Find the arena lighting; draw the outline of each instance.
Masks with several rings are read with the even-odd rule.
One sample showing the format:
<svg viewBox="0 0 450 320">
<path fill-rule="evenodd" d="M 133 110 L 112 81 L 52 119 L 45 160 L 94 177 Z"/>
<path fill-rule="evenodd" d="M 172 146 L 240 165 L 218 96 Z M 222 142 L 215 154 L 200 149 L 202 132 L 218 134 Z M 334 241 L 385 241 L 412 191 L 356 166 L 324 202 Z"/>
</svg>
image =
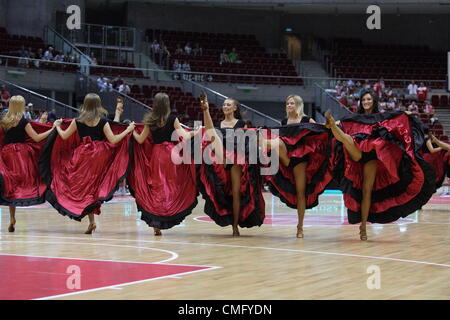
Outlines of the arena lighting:
<svg viewBox="0 0 450 320">
<path fill-rule="evenodd" d="M 292 32 L 293 31 L 292 28 L 287 28 L 286 27 L 285 32 Z"/>
</svg>

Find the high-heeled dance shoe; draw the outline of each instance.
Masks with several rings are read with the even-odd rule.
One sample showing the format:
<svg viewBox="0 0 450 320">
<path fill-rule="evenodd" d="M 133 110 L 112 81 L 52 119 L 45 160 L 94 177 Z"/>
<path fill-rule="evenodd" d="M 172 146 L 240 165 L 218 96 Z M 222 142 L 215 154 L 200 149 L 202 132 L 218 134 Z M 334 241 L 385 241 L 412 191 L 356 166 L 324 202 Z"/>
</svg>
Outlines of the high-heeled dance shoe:
<svg viewBox="0 0 450 320">
<path fill-rule="evenodd" d="M 237 227 L 235 227 L 237 228 L 233 227 L 233 237 L 237 236 L 241 236 L 240 235 L 239 231 Z"/>
<path fill-rule="evenodd" d="M 87 234 L 91 234 L 95 231 L 96 227 L 96 225 L 97 224 L 94 223 L 90 224 L 86 232 L 84 233 Z"/>
<path fill-rule="evenodd" d="M 301 226 L 297 226 L 297 233 L 296 237 L 299 238 L 304 238 L 303 229 L 303 227 Z"/>
<path fill-rule="evenodd" d="M 366 228 L 361 228 L 360 226 L 360 239 L 363 241 L 367 241 L 368 239 L 367 235 Z"/>
<path fill-rule="evenodd" d="M 15 225 L 16 221 L 14 219 L 14 222 L 11 222 L 8 228 L 8 231 L 12 233 L 13 232 L 15 232 Z"/>
<path fill-rule="evenodd" d="M 162 234 L 161 230 L 158 228 L 154 228 L 154 235 L 157 236 L 161 236 Z"/>
</svg>

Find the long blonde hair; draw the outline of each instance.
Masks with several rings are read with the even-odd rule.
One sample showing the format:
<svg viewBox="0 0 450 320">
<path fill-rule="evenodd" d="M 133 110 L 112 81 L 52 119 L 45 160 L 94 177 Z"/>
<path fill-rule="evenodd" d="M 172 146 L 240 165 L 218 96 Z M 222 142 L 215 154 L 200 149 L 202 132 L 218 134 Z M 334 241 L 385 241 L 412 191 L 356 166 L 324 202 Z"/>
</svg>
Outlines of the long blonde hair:
<svg viewBox="0 0 450 320">
<path fill-rule="evenodd" d="M 153 103 L 152 110 L 145 115 L 143 120 L 144 124 L 148 125 L 152 131 L 162 127 L 166 124 L 168 118 L 171 112 L 169 96 L 165 93 L 157 93 L 154 98 Z"/>
<path fill-rule="evenodd" d="M 2 117 L 0 121 L 0 125 L 5 131 L 17 125 L 21 119 L 24 115 L 25 107 L 25 100 L 23 96 L 18 95 L 12 96 L 9 102 L 8 112 L 4 115 Z"/>
<path fill-rule="evenodd" d="M 80 114 L 77 120 L 83 123 L 92 122 L 97 119 L 108 115 L 108 111 L 102 107 L 100 97 L 94 93 L 90 93 L 85 96 L 83 104 L 82 108 L 81 106 Z"/>
<path fill-rule="evenodd" d="M 301 97 L 297 95 L 289 95 L 286 99 L 285 103 L 286 102 L 287 104 L 288 100 L 292 98 L 294 100 L 296 108 L 296 111 L 299 117 L 303 117 L 306 116 L 304 112 L 304 105 L 303 101 Z M 287 116 L 288 118 L 288 113 Z"/>
</svg>

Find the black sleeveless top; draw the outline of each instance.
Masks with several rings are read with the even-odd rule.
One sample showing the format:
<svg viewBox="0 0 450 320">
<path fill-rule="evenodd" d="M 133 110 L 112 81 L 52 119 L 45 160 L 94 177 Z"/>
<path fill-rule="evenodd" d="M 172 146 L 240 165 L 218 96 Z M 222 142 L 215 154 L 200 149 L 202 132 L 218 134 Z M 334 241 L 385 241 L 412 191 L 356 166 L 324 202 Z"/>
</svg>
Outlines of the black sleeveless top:
<svg viewBox="0 0 450 320">
<path fill-rule="evenodd" d="M 28 124 L 28 120 L 27 120 L 23 117 L 22 117 L 18 124 L 14 127 L 9 128 L 11 129 L 5 130 L 4 144 L 18 143 L 22 143 L 26 141 L 26 137 L 27 135 L 25 130 L 25 126 Z"/>
<path fill-rule="evenodd" d="M 309 122 L 311 118 L 307 116 L 303 116 L 300 122 L 301 123 L 309 123 Z M 287 125 L 288 118 L 286 118 L 282 120 L 281 125 Z M 294 124 L 293 122 L 292 124 Z"/>
<path fill-rule="evenodd" d="M 176 116 L 172 115 L 170 115 L 165 125 L 164 126 L 153 131 L 151 131 L 152 135 L 153 143 L 156 144 L 160 144 L 164 142 L 172 142 L 172 139 L 171 139 L 173 131 L 175 130 L 174 127 L 174 123 L 176 119 Z"/>
<path fill-rule="evenodd" d="M 238 120 L 234 126 L 233 128 L 226 127 L 222 128 L 219 122 L 219 128 L 224 129 L 235 129 L 244 128 L 246 124 L 242 119 L 238 119 Z"/>
<path fill-rule="evenodd" d="M 89 136 L 93 141 L 98 140 L 103 140 L 106 138 L 104 134 L 103 129 L 107 122 L 107 120 L 103 118 L 101 118 L 98 124 L 94 127 L 87 126 L 87 125 L 77 120 L 76 121 L 78 133 L 81 139 L 84 137 Z"/>
</svg>

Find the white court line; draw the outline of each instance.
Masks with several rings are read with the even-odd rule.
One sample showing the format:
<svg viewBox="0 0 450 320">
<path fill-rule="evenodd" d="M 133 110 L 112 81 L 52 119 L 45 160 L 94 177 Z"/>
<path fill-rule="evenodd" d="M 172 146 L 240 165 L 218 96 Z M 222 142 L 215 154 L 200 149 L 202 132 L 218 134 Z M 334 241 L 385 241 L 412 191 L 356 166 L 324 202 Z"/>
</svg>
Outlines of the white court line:
<svg viewBox="0 0 450 320">
<path fill-rule="evenodd" d="M 132 246 L 119 245 L 107 244 L 85 243 L 79 243 L 76 245 L 81 245 L 102 246 L 119 247 L 128 248 L 139 249 L 159 251 L 170 254 L 171 258 L 156 262 L 151 262 L 153 263 L 164 264 L 162 263 L 168 262 L 174 260 L 178 258 L 178 254 L 172 251 L 161 249 L 144 247 Z M 67 242 L 49 242 L 31 241 L 27 240 L 15 241 L 10 241 L 0 240 L 0 243 L 30 243 L 53 244 L 67 244 Z M 111 261 L 109 260 L 96 260 L 99 261 Z M 80 258 L 77 260 L 86 260 L 81 258 Z M 25 255 L 17 255 L 20 256 L 27 256 Z M 66 258 L 69 259 L 75 259 L 73 258 Z M 124 261 L 118 261 L 121 262 L 126 262 Z"/>
<path fill-rule="evenodd" d="M 155 278 L 148 279 L 131 282 L 123 283 L 110 286 L 101 287 L 93 289 L 86 290 L 70 293 L 40 298 L 34 299 L 32 300 L 45 300 L 64 297 L 83 293 L 88 293 L 106 289 L 122 289 L 122 287 L 137 284 L 153 281 L 172 277 L 175 275 L 169 275 L 167 276 L 163 276 Z M 186 272 L 182 273 L 177 273 L 176 276 L 180 276 L 210 270 L 221 268 L 222 267 L 210 267 L 207 269 L 199 270 Z"/>
<path fill-rule="evenodd" d="M 0 253 L 0 257 L 3 256 L 13 256 L 37 258 L 41 258 L 62 259 L 70 260 L 91 261 L 109 262 L 124 263 L 147 264 L 155 264 L 171 266 L 179 266 L 202 267 L 215 268 L 219 268 L 221 267 L 204 265 L 180 264 L 175 264 L 160 262 L 142 262 L 122 260 L 112 260 L 100 259 L 82 258 L 64 257 L 44 256 L 30 255 L 18 254 L 4 253 Z M 36 243 L 42 243 L 40 242 L 33 242 Z M 27 241 L 22 241 L 25 242 Z M 62 242 L 65 243 L 67 242 Z M 94 245 L 96 244 L 91 244 Z"/>
<path fill-rule="evenodd" d="M 181 245 L 194 245 L 207 246 L 226 247 L 235 248 L 254 249 L 267 250 L 280 251 L 302 253 L 307 253 L 325 255 L 334 255 L 338 256 L 351 257 L 382 260 L 429 265 L 436 266 L 445 267 L 450 268 L 450 264 L 444 264 L 429 262 L 414 260 L 395 258 L 384 257 L 376 256 L 371 256 L 352 254 L 329 252 L 306 250 L 294 249 L 276 248 L 266 247 L 246 246 L 234 245 L 222 244 L 206 243 L 186 242 L 182 242 L 147 240 L 120 239 L 100 238 L 91 238 L 89 239 L 77 237 L 67 237 L 45 236 L 20 236 L 23 237 L 34 237 L 47 238 L 79 240 L 91 240 L 112 241 L 133 242 L 156 243 L 164 244 Z M 17 235 L 4 235 L 11 237 L 17 237 Z"/>
<path fill-rule="evenodd" d="M 333 225 L 329 224 L 308 224 L 305 220 L 303 227 L 355 227 L 355 225 L 347 224 L 337 224 Z M 411 220 L 409 221 L 405 221 L 401 223 L 395 223 L 383 224 L 383 227 L 388 226 L 400 226 L 412 224 L 417 223 L 417 222 Z M 193 220 L 204 223 L 210 223 L 214 224 L 214 221 L 210 221 L 200 220 L 200 218 L 207 218 L 211 219 L 207 216 L 198 216 L 191 219 Z M 293 227 L 297 225 L 297 223 L 291 225 L 281 224 L 266 224 L 262 224 L 269 227 L 271 226 L 282 227 Z M 369 223 L 368 224 L 369 226 L 373 226 L 376 227 L 377 225 Z M 297 214 L 292 214 L 293 217 L 297 218 Z"/>
</svg>

